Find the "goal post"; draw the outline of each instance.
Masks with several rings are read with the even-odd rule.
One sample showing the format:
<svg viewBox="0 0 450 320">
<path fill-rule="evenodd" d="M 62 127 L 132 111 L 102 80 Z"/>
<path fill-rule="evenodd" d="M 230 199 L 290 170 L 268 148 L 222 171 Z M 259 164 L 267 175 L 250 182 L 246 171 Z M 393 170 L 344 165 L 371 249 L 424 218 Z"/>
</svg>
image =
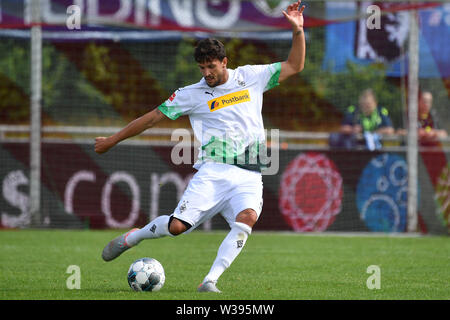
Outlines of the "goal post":
<svg viewBox="0 0 450 320">
<path fill-rule="evenodd" d="M 41 109 L 42 87 L 42 32 L 40 24 L 40 0 L 35 0 L 30 3 L 31 7 L 31 59 L 30 63 L 31 67 L 30 86 L 31 90 L 30 101 L 31 110 L 30 115 L 30 172 L 29 207 L 30 221 L 33 226 L 41 226 L 40 218 L 41 204 L 40 198 L 41 196 Z"/>
<path fill-rule="evenodd" d="M 419 50 L 419 39 L 418 18 L 416 9 L 410 12 L 409 52 L 408 85 L 408 126 L 407 147 L 408 182 L 407 223 L 407 231 L 414 232 L 417 230 L 418 216 L 417 198 L 418 194 L 418 136 L 416 128 L 418 128 L 418 96 Z"/>
</svg>

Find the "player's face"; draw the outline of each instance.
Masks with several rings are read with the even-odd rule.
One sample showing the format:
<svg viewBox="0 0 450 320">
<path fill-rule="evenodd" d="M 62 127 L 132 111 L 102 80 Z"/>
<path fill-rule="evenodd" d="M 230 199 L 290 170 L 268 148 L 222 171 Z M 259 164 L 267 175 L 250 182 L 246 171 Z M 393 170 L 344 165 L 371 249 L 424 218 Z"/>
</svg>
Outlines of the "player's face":
<svg viewBox="0 0 450 320">
<path fill-rule="evenodd" d="M 228 80 L 228 73 L 226 68 L 227 64 L 227 58 L 225 57 L 222 61 L 218 59 L 214 59 L 214 60 L 198 64 L 203 77 L 204 77 L 206 82 L 210 87 L 214 87 L 220 85 L 224 83 Z"/>
</svg>

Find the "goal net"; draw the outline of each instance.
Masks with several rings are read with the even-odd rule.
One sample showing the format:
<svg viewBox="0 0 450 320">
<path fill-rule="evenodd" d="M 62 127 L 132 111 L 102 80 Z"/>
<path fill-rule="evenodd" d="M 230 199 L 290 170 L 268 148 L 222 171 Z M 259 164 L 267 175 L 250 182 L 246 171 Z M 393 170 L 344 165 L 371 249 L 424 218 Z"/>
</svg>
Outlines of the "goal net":
<svg viewBox="0 0 450 320">
<path fill-rule="evenodd" d="M 30 1 L 0 1 L 0 178 L 2 182 L 0 201 L 2 227 L 29 226 L 30 186 L 31 49 L 29 32 L 34 25 L 42 29 L 41 167 L 39 224 L 44 227 L 73 228 L 127 228 L 144 225 L 159 214 L 171 214 L 193 174 L 197 146 L 191 133 L 189 119 L 164 120 L 140 136 L 121 143 L 105 155 L 94 153 L 94 137 L 113 134 L 131 121 L 161 104 L 178 88 L 197 82 L 202 78 L 192 55 L 198 39 L 214 37 L 224 41 L 230 68 L 248 64 L 265 64 L 287 59 L 291 45 L 291 30 L 281 13 L 290 1 L 171 1 L 167 0 L 93 1 L 40 0 L 40 23 L 32 23 Z M 301 232 L 344 231 L 385 232 L 407 232 L 408 169 L 407 155 L 408 111 L 408 43 L 411 12 L 417 10 L 419 21 L 419 89 L 432 97 L 432 117 L 418 119 L 426 138 L 419 140 L 417 232 L 448 234 L 450 205 L 449 151 L 450 141 L 443 135 L 431 137 L 435 129 L 450 132 L 449 86 L 450 72 L 450 6 L 444 2 L 309 1 L 305 11 L 306 57 L 305 70 L 264 94 L 263 110 L 272 171 L 264 176 L 264 207 L 255 230 L 287 230 Z M 393 130 L 390 134 L 368 135 L 342 135 L 342 125 L 360 121 L 364 131 L 374 133 L 386 117 Z M 379 112 L 370 117 L 361 115 L 361 94 L 368 89 L 373 95 Z M 208 230 L 227 228 L 225 221 L 219 215 L 202 227 Z M 174 162 L 173 157 L 182 146 L 184 162 Z"/>
</svg>

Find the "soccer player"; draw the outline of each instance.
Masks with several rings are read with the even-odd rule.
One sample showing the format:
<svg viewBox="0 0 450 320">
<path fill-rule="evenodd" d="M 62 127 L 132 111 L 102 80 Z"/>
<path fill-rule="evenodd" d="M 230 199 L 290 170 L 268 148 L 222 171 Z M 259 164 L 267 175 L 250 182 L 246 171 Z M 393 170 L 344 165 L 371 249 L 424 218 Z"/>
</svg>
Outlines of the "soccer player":
<svg viewBox="0 0 450 320">
<path fill-rule="evenodd" d="M 261 111 L 264 92 L 272 88 L 303 69 L 305 60 L 305 38 L 303 28 L 304 23 L 303 12 L 305 8 L 299 1 L 290 5 L 283 14 L 292 27 L 293 35 L 291 48 L 286 61 L 265 65 L 244 66 L 233 70 L 226 67 L 228 61 L 223 44 L 216 39 L 206 39 L 199 42 L 195 50 L 194 56 L 203 77 L 198 83 L 179 89 L 167 100 L 156 108 L 131 122 L 124 128 L 110 137 L 96 137 L 95 142 L 95 151 L 100 154 L 106 152 L 122 140 L 138 135 L 166 117 L 174 120 L 182 115 L 188 115 L 196 138 L 201 142 L 200 153 L 194 167 L 198 170 L 188 185 L 173 214 L 159 216 L 141 229 L 136 228 L 119 236 L 106 245 L 102 253 L 104 261 L 112 260 L 144 239 L 151 239 L 188 233 L 205 221 L 220 212 L 229 224 L 231 229 L 219 247 L 217 256 L 209 272 L 197 289 L 200 292 L 220 292 L 216 285 L 218 279 L 240 253 L 262 210 L 262 185 L 261 164 L 258 153 L 266 142 Z"/>
</svg>

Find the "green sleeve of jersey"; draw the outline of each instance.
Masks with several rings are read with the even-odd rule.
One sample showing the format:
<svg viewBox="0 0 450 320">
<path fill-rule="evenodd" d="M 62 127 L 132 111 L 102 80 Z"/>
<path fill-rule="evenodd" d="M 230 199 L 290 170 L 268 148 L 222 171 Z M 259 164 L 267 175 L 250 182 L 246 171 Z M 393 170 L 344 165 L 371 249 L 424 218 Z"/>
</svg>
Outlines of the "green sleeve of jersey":
<svg viewBox="0 0 450 320">
<path fill-rule="evenodd" d="M 277 62 L 269 66 L 271 74 L 271 76 L 265 88 L 265 91 L 269 90 L 279 85 L 279 78 L 281 70 L 281 62 Z"/>
<path fill-rule="evenodd" d="M 175 120 L 182 115 L 182 114 L 181 110 L 177 110 L 179 109 L 175 106 L 167 106 L 165 102 L 158 106 L 158 109 L 165 115 L 172 120 Z"/>
</svg>

